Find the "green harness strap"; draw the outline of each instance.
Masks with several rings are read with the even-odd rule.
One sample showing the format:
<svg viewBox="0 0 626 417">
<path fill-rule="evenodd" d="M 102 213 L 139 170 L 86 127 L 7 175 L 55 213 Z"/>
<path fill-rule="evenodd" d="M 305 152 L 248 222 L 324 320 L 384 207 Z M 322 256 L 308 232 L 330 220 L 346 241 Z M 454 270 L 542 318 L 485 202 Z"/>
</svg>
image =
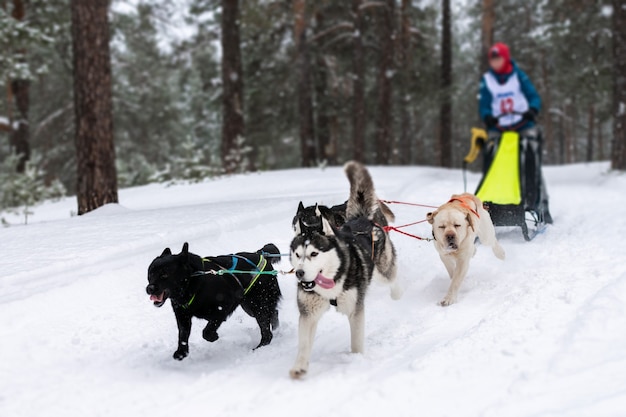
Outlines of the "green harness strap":
<svg viewBox="0 0 626 417">
<path fill-rule="evenodd" d="M 196 295 L 194 292 L 194 294 L 189 301 L 189 302 L 183 305 L 182 304 L 182 308 L 186 309 L 189 308 L 189 307 L 193 302 L 195 299 Z"/>
<path fill-rule="evenodd" d="M 262 272 L 266 272 L 263 270 L 267 264 L 267 260 L 262 256 L 260 256 L 260 258 L 259 262 L 256 266 L 256 271 L 257 273 L 251 281 L 247 288 L 244 291 L 244 296 L 246 295 L 255 283 Z"/>
</svg>

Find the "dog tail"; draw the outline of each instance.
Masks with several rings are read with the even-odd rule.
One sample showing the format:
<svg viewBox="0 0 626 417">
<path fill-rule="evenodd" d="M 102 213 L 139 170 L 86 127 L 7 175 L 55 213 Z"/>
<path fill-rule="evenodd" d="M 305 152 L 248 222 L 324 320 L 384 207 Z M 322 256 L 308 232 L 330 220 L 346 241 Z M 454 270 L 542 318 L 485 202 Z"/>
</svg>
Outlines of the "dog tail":
<svg viewBox="0 0 626 417">
<path fill-rule="evenodd" d="M 262 249 L 256 252 L 265 257 L 269 260 L 271 264 L 278 264 L 281 260 L 281 254 L 277 246 L 271 243 L 267 243 Z"/>
<path fill-rule="evenodd" d="M 355 161 L 349 161 L 344 166 L 344 170 L 350 183 L 350 193 L 346 209 L 346 219 L 352 219 L 359 217 L 365 217 L 373 221 L 382 225 L 388 225 L 387 220 L 392 221 L 394 216 L 392 211 L 387 206 L 381 207 L 381 203 L 376 195 L 372 178 L 365 166 Z"/>
</svg>

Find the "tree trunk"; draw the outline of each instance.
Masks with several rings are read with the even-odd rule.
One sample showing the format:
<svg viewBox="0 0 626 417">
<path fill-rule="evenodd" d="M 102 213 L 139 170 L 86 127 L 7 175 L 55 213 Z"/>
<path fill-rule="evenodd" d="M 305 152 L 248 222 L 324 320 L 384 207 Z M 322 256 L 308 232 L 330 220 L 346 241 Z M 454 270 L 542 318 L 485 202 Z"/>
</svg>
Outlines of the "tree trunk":
<svg viewBox="0 0 626 417">
<path fill-rule="evenodd" d="M 604 154 L 604 142 L 602 125 L 602 121 L 600 119 L 596 124 L 598 143 L 598 152 L 597 159 L 601 161 L 605 159 Z"/>
<path fill-rule="evenodd" d="M 452 100 L 451 96 L 452 80 L 451 30 L 451 21 L 450 0 L 442 0 L 442 38 L 441 77 L 441 92 L 439 142 L 440 144 L 440 165 L 444 167 L 452 167 L 453 163 L 452 158 Z"/>
<path fill-rule="evenodd" d="M 587 138 L 586 161 L 591 163 L 594 159 L 593 157 L 594 151 L 594 133 L 595 111 L 595 107 L 593 103 L 589 105 L 588 114 L 588 121 Z"/>
<path fill-rule="evenodd" d="M 394 59 L 395 35 L 394 31 L 395 7 L 395 0 L 387 0 L 385 5 L 382 7 L 381 42 L 382 49 L 381 50 L 378 79 L 378 103 L 377 122 L 376 145 L 376 163 L 380 165 L 388 164 L 390 161 L 390 152 L 393 147 L 393 137 L 392 96 L 392 78 L 394 69 Z"/>
<path fill-rule="evenodd" d="M 575 127 L 574 128 L 573 107 L 575 107 L 571 104 L 567 104 L 564 108 L 565 113 L 564 116 L 565 129 L 564 134 L 564 163 L 568 164 L 573 162 L 573 158 L 572 156 L 574 145 L 573 147 L 574 138 L 573 138 Z"/>
<path fill-rule="evenodd" d="M 317 106 L 315 131 L 317 135 L 318 148 L 317 153 L 321 159 L 332 165 L 337 164 L 337 155 L 336 144 L 331 136 L 329 115 L 330 101 L 328 98 L 328 80 L 326 60 L 321 52 L 317 57 L 316 61 L 315 92 Z"/>
<path fill-rule="evenodd" d="M 296 54 L 298 81 L 298 96 L 299 126 L 301 150 L 301 164 L 303 167 L 314 166 L 316 159 L 316 151 L 314 131 L 311 77 L 311 64 L 309 48 L 306 33 L 307 22 L 306 17 L 306 0 L 297 0 L 293 2 L 294 20 L 294 37 L 296 48 Z"/>
<path fill-rule="evenodd" d="M 545 128 L 545 132 L 543 135 L 543 143 L 544 141 L 543 151 L 546 157 L 543 162 L 552 163 L 557 160 L 555 151 L 554 124 L 550 111 L 552 108 L 552 85 L 548 66 L 548 62 L 545 50 L 541 54 L 541 63 L 543 83 L 545 90 L 543 96 L 543 107 L 542 118 Z"/>
<path fill-rule="evenodd" d="M 411 163 L 412 157 L 411 141 L 410 94 L 411 43 L 411 25 L 409 13 L 411 4 L 411 0 L 402 0 L 401 8 L 399 45 L 398 52 L 398 66 L 397 68 L 400 80 L 400 85 L 401 97 L 400 99 L 401 107 L 399 111 L 400 115 L 400 135 L 395 161 L 401 165 L 407 165 Z"/>
<path fill-rule="evenodd" d="M 481 74 L 485 73 L 488 69 L 488 54 L 489 48 L 494 44 L 494 28 L 496 16 L 495 13 L 495 4 L 494 0 L 482 0 L 481 38 L 481 45 L 480 68 Z"/>
<path fill-rule="evenodd" d="M 626 171 L 626 23 L 626 7 L 623 0 L 613 0 L 613 30 L 613 58 L 614 62 L 613 69 L 613 129 L 612 152 L 611 165 L 612 169 Z"/>
<path fill-rule="evenodd" d="M 565 117 L 565 106 L 559 108 L 558 123 L 558 132 L 557 141 L 558 149 L 555 149 L 555 158 L 557 164 L 564 164 L 565 144 L 565 121 L 564 123 Z"/>
<path fill-rule="evenodd" d="M 228 175 L 242 169 L 241 146 L 245 135 L 243 84 L 243 75 L 240 46 L 239 19 L 239 0 L 222 0 L 222 18 L 221 25 L 222 37 L 221 41 L 222 49 L 222 77 L 223 93 L 222 102 L 223 109 L 222 122 L 222 134 L 221 153 L 223 169 Z"/>
<path fill-rule="evenodd" d="M 12 95 L 15 101 L 15 105 L 17 110 L 16 121 L 15 119 L 13 125 L 18 124 L 12 130 L 10 140 L 10 145 L 19 157 L 17 168 L 17 172 L 22 173 L 24 172 L 26 164 L 30 159 L 31 154 L 29 140 L 29 123 L 28 119 L 29 107 L 29 94 L 30 80 L 15 80 L 11 82 Z"/>
<path fill-rule="evenodd" d="M 354 35 L 353 68 L 353 112 L 352 116 L 353 120 L 353 158 L 357 161 L 365 163 L 365 87 L 364 80 L 365 74 L 363 36 L 364 28 L 364 24 L 363 13 L 361 9 L 362 0 L 352 0 L 354 20 Z"/>
<path fill-rule="evenodd" d="M 89 1 L 71 0 L 74 77 L 74 99 L 76 131 L 75 138 L 77 154 L 77 173 L 78 181 L 77 188 L 78 214 L 84 214 L 105 204 L 118 202 L 114 140 L 113 142 L 111 66 L 109 43 L 110 39 L 108 16 L 109 0 L 93 0 Z"/>
<path fill-rule="evenodd" d="M 11 147 L 19 158 L 17 166 L 17 172 L 24 173 L 26 162 L 30 160 L 29 127 L 29 94 L 30 80 L 12 80 L 10 84 L 11 94 L 9 95 L 13 98 L 17 112 L 15 120 L 11 120 L 13 126 L 11 130 L 10 143 Z M 12 17 L 16 20 L 23 21 L 25 17 L 25 5 L 23 0 L 13 0 L 13 4 Z M 23 48 L 20 52 L 25 58 L 26 52 Z"/>
<path fill-rule="evenodd" d="M 571 116 L 569 120 L 570 132 L 571 132 L 570 137 L 569 163 L 574 163 L 579 160 L 578 153 L 578 136 L 579 130 L 577 125 L 579 120 L 578 103 L 576 96 L 575 96 L 570 106 L 571 110 Z"/>
</svg>

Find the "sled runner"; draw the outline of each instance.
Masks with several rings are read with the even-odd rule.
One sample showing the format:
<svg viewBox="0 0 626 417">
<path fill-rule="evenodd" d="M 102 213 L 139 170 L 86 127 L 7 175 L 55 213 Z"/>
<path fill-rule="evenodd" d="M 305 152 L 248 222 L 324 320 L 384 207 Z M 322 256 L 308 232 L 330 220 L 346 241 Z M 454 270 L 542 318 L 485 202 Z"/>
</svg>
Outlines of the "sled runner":
<svg viewBox="0 0 626 417">
<path fill-rule="evenodd" d="M 497 127 L 500 131 L 487 133 L 484 129 L 472 128 L 472 143 L 470 151 L 464 160 L 464 167 L 475 160 L 481 152 L 483 156 L 483 176 L 474 194 L 481 200 L 488 211 L 495 226 L 520 226 L 525 240 L 530 241 L 552 221 L 548 206 L 548 196 L 541 169 L 542 141 L 540 128 L 535 127 L 518 132 L 514 130 Z"/>
</svg>

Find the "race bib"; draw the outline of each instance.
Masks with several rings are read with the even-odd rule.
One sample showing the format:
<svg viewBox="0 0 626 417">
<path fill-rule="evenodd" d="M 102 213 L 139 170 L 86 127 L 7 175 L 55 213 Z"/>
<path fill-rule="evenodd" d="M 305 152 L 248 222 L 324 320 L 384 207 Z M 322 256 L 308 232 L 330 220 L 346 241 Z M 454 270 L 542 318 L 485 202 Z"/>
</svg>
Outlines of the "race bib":
<svg viewBox="0 0 626 417">
<path fill-rule="evenodd" d="M 523 113 L 529 110 L 528 102 L 522 91 L 518 75 L 516 72 L 508 78 L 507 82 L 503 84 L 499 84 L 494 75 L 490 71 L 484 75 L 487 87 L 492 95 L 492 113 L 495 117 L 499 117 L 499 124 L 502 126 L 510 126 L 520 122 L 522 118 L 521 114 L 512 114 L 515 113 Z"/>
</svg>

